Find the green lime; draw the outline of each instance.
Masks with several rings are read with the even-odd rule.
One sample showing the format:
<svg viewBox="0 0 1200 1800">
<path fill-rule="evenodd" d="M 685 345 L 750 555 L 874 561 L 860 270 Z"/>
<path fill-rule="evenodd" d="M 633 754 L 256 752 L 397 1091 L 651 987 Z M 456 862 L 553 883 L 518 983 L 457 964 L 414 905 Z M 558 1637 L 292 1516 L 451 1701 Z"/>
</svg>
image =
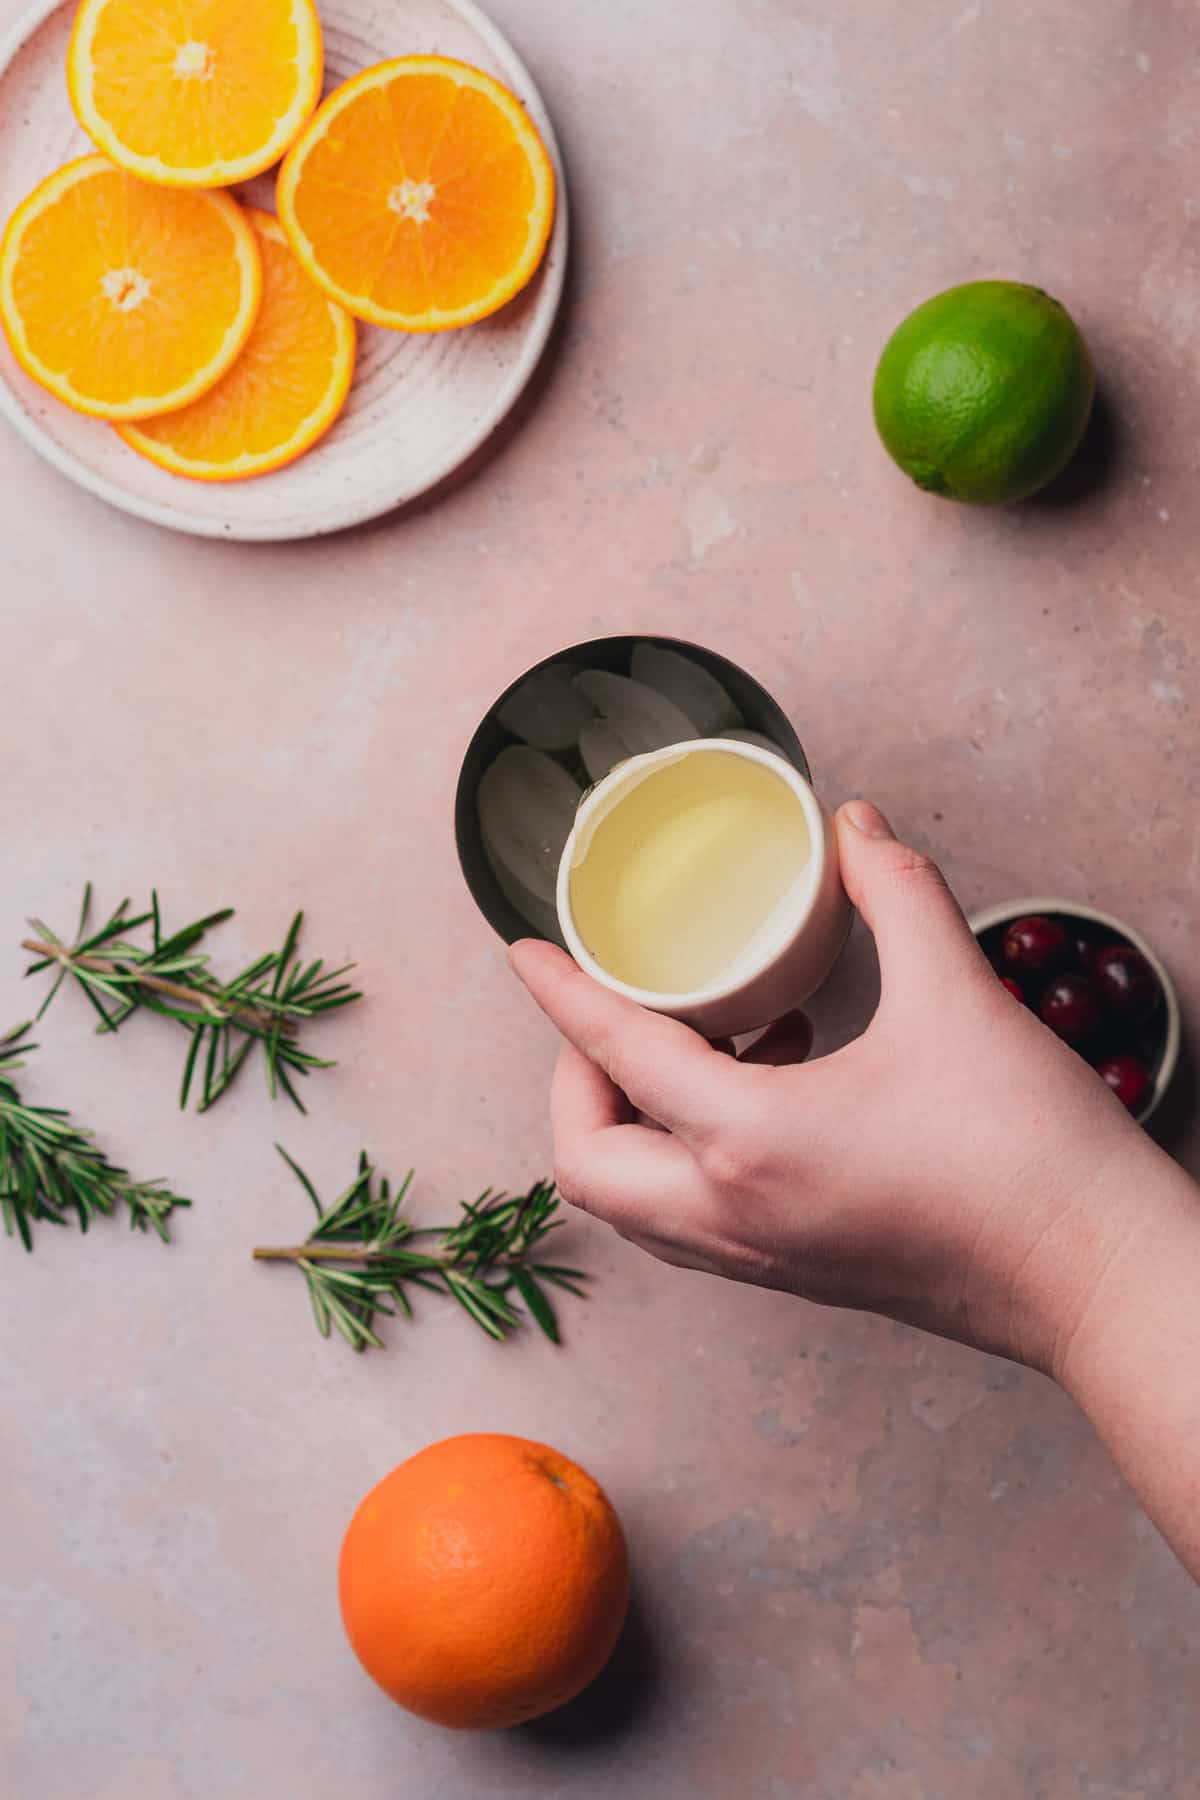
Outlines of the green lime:
<svg viewBox="0 0 1200 1800">
<path fill-rule="evenodd" d="M 1094 395 L 1094 376 L 1086 344 L 1066 308 L 1042 290 L 1016 282 L 980 281 L 952 287 L 910 312 L 885 345 L 874 379 L 874 416 L 883 443 L 897 464 L 925 491 L 974 504 L 1006 504 L 1021 500 L 1047 484 L 1068 463 L 1085 430 Z"/>
</svg>

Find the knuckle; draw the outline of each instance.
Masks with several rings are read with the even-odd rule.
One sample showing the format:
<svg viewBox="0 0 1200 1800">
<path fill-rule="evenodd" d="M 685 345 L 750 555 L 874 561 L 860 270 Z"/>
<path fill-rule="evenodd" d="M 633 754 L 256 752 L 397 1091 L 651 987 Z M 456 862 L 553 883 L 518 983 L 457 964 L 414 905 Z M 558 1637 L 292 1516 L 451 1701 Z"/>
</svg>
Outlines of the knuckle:
<svg viewBox="0 0 1200 1800">
<path fill-rule="evenodd" d="M 592 1207 L 584 1172 L 569 1156 L 560 1154 L 555 1158 L 554 1179 L 560 1196 L 571 1205 L 586 1212 L 592 1212 Z"/>
<path fill-rule="evenodd" d="M 898 846 L 889 872 L 894 879 L 901 882 L 911 882 L 918 885 L 944 885 L 944 878 L 939 867 L 929 856 L 908 846 Z"/>
<path fill-rule="evenodd" d="M 735 1130 L 726 1129 L 698 1148 L 698 1156 L 704 1175 L 718 1189 L 739 1191 L 753 1186 L 762 1172 L 764 1160 L 761 1137 L 744 1122 Z"/>
</svg>

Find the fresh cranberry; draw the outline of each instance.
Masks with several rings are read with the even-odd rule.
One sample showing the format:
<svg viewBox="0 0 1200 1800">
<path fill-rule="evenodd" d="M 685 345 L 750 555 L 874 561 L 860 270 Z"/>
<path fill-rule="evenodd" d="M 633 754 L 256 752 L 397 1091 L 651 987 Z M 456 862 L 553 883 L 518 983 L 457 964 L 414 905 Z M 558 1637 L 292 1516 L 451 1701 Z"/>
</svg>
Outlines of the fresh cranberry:
<svg viewBox="0 0 1200 1800">
<path fill-rule="evenodd" d="M 1130 945 L 1113 944 L 1098 950 L 1093 956 L 1090 972 L 1105 1006 L 1111 1013 L 1132 1026 L 1139 1026 L 1147 1021 L 1158 1003 L 1159 987 L 1153 970 L 1143 955 Z"/>
<path fill-rule="evenodd" d="M 1041 1019 L 1062 1039 L 1073 1046 L 1081 1043 L 1098 1029 L 1101 1019 L 1099 1003 L 1092 983 L 1082 975 L 1067 972 L 1052 979 L 1043 992 L 1040 1009 Z"/>
<path fill-rule="evenodd" d="M 1130 1112 L 1139 1112 L 1151 1089 L 1151 1076 L 1144 1063 L 1132 1054 L 1118 1054 L 1108 1058 L 1097 1065 L 1097 1072 Z"/>
<path fill-rule="evenodd" d="M 1002 987 L 1020 1003 L 1024 1004 L 1024 994 L 1019 984 L 1009 976 L 999 976 Z"/>
<path fill-rule="evenodd" d="M 1040 915 L 1014 921 L 1004 934 L 1002 954 L 1006 964 L 1028 975 L 1048 975 L 1061 966 L 1069 957 L 1070 943 L 1062 926 L 1055 920 Z"/>
<path fill-rule="evenodd" d="M 1096 944 L 1095 939 L 1077 930 L 1073 935 L 1071 941 L 1075 960 L 1078 966 L 1086 972 L 1090 972 L 1093 959 L 1096 953 Z"/>
</svg>

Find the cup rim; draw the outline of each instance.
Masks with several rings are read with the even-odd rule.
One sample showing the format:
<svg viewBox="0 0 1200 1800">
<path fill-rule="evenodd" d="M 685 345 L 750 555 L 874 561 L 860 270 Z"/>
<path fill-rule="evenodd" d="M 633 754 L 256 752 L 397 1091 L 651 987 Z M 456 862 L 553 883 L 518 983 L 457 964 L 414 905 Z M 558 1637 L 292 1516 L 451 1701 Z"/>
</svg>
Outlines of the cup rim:
<svg viewBox="0 0 1200 1800">
<path fill-rule="evenodd" d="M 740 993 L 761 977 L 796 939 L 811 918 L 824 876 L 829 850 L 827 829 L 821 805 L 810 782 L 785 756 L 742 740 L 718 738 L 690 739 L 624 760 L 584 793 L 560 859 L 556 887 L 556 910 L 567 948 L 579 967 L 602 985 L 650 1010 L 673 1014 L 724 1001 Z M 803 876 L 804 890 L 793 925 L 783 945 L 769 949 L 735 979 L 692 990 L 677 992 L 642 988 L 622 981 L 604 968 L 589 952 L 574 923 L 569 890 L 572 856 L 579 832 L 617 778 L 626 777 L 639 765 L 681 758 L 700 750 L 716 751 L 757 763 L 779 776 L 799 799 L 808 825 L 811 851 Z"/>
<path fill-rule="evenodd" d="M 1150 1096 L 1140 1110 L 1132 1116 L 1137 1124 L 1144 1126 L 1161 1103 L 1176 1071 L 1180 1056 L 1182 1033 L 1181 1009 L 1174 982 L 1160 956 L 1141 932 L 1113 914 L 1089 904 L 1045 896 L 1030 896 L 995 904 L 972 913 L 967 922 L 977 938 L 985 932 L 1030 914 L 1057 914 L 1084 919 L 1105 927 L 1126 940 L 1145 957 L 1157 977 L 1163 997 L 1166 1020 L 1163 1048 L 1154 1075 Z"/>
</svg>

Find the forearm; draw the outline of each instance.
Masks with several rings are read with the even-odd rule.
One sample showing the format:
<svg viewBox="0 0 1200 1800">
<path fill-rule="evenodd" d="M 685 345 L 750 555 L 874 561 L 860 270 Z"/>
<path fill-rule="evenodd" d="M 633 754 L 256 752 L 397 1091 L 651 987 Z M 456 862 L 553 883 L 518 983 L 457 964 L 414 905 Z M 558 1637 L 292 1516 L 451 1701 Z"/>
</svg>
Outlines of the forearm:
<svg viewBox="0 0 1200 1800">
<path fill-rule="evenodd" d="M 1098 1271 L 1056 1370 L 1059 1381 L 1085 1412 L 1144 1506 L 1193 1576 L 1200 1580 L 1200 1188 L 1161 1152 L 1147 1145 L 1148 1153 L 1133 1169 L 1139 1220 L 1121 1247 Z"/>
</svg>

